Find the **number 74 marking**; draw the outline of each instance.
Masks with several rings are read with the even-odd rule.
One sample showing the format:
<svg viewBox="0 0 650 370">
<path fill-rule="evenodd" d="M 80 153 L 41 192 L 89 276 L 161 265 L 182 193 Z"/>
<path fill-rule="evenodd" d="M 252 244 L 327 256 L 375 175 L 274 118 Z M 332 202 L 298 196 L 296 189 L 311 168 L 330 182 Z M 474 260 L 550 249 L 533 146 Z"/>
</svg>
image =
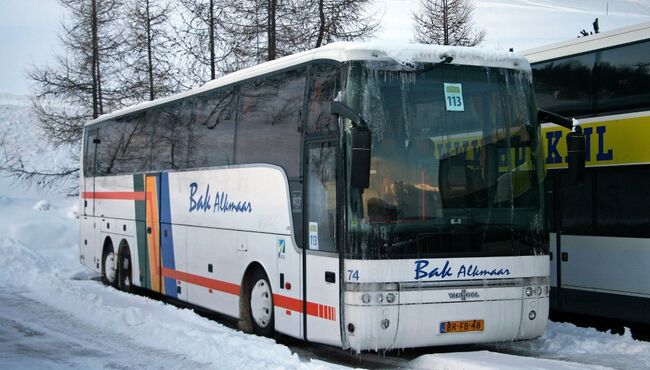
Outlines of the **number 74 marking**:
<svg viewBox="0 0 650 370">
<path fill-rule="evenodd" d="M 359 279 L 359 274 L 358 270 L 347 270 L 348 274 L 348 279 L 349 281 L 354 279 L 358 281 Z"/>
</svg>

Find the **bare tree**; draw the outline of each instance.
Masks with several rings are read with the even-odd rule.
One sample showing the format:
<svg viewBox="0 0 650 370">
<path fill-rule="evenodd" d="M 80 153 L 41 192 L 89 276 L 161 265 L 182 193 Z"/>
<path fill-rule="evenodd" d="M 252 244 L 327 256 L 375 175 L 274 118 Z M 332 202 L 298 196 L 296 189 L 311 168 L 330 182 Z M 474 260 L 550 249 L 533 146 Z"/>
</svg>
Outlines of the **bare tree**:
<svg viewBox="0 0 650 370">
<path fill-rule="evenodd" d="M 375 14 L 369 14 L 367 11 L 372 2 L 371 0 L 316 0 L 318 11 L 318 30 L 315 42 L 312 47 L 319 47 L 333 41 L 351 41 L 363 39 L 373 36 L 379 28 L 379 21 Z"/>
<path fill-rule="evenodd" d="M 130 0 L 126 10 L 126 27 L 129 31 L 122 56 L 126 62 L 125 67 L 122 71 L 122 84 L 129 93 L 129 97 L 134 101 L 153 100 L 158 97 L 169 95 L 175 91 L 174 76 L 174 64 L 172 63 L 173 43 L 167 23 L 171 12 L 170 4 L 162 0 Z"/>
<path fill-rule="evenodd" d="M 485 36 L 485 30 L 477 29 L 473 24 L 472 15 L 474 8 L 472 0 L 420 0 L 420 8 L 412 14 L 415 25 L 415 41 L 422 43 L 431 44 L 462 46 L 475 46 L 482 42 Z"/>
<path fill-rule="evenodd" d="M 56 144 L 80 142 L 83 123 L 90 118 L 94 118 L 120 105 L 123 98 L 122 90 L 115 78 L 119 70 L 118 62 L 121 42 L 120 33 L 116 26 L 121 4 L 120 0 L 60 0 L 70 15 L 68 23 L 62 25 L 63 30 L 59 36 L 66 54 L 57 56 L 55 66 L 33 67 L 28 75 L 35 82 L 34 107 L 51 139 Z M 69 107 L 64 109 L 54 108 L 54 105 Z"/>
<path fill-rule="evenodd" d="M 230 72 L 236 69 L 228 64 L 228 58 L 234 49 L 234 45 L 227 39 L 223 26 L 224 13 L 230 0 L 179 0 L 179 23 L 174 27 L 176 34 L 176 41 L 182 52 L 180 58 L 182 69 L 183 85 L 187 87 L 199 85 L 215 78 L 222 73 Z"/>
<path fill-rule="evenodd" d="M 318 47 L 334 41 L 348 41 L 364 39 L 371 36 L 378 30 L 379 22 L 374 14 L 368 13 L 368 7 L 373 4 L 371 0 L 241 0 L 233 0 L 224 16 L 224 23 L 228 39 L 232 40 L 233 49 L 232 54 L 238 61 L 235 65 L 245 66 Z"/>
</svg>

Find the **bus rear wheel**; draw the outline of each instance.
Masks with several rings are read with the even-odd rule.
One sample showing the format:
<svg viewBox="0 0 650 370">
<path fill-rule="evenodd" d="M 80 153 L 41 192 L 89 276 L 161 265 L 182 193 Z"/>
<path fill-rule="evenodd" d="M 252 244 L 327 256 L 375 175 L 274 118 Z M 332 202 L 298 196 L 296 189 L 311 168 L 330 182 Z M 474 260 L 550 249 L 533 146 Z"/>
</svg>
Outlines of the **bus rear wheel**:
<svg viewBox="0 0 650 370">
<path fill-rule="evenodd" d="M 247 294 L 248 315 L 246 324 L 256 335 L 271 337 L 274 332 L 274 312 L 273 297 L 270 283 L 266 275 L 263 271 L 256 269 L 251 275 L 247 285 L 248 289 Z"/>
<path fill-rule="evenodd" d="M 132 286 L 132 269 L 130 251 L 128 245 L 126 245 L 121 249 L 118 266 L 117 283 L 119 289 L 126 292 L 131 292 Z"/>
</svg>

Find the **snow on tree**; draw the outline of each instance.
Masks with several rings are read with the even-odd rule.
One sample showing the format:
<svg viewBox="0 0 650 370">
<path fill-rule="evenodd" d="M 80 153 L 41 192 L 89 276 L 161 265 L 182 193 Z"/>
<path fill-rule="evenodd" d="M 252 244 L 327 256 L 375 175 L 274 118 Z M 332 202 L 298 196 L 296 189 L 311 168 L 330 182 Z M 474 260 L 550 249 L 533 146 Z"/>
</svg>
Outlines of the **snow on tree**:
<svg viewBox="0 0 650 370">
<path fill-rule="evenodd" d="M 485 31 L 477 28 L 473 25 L 472 15 L 474 8 L 472 0 L 420 0 L 419 9 L 413 12 L 412 16 L 415 23 L 414 32 L 414 40 L 420 43 L 459 46 L 475 46 L 482 42 L 485 36 Z"/>
</svg>

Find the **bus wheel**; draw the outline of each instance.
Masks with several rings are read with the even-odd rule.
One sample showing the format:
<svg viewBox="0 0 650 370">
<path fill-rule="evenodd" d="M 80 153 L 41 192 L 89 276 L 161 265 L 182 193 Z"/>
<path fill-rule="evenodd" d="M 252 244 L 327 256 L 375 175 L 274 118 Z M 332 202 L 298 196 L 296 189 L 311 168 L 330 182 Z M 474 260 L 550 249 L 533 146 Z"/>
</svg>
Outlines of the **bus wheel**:
<svg viewBox="0 0 650 370">
<path fill-rule="evenodd" d="M 270 337 L 274 331 L 274 311 L 271 287 L 267 277 L 261 270 L 255 270 L 252 274 L 248 285 L 249 289 L 248 295 L 249 309 L 250 314 L 249 318 L 253 333 L 258 335 Z"/>
<path fill-rule="evenodd" d="M 120 290 L 127 292 L 131 292 L 132 284 L 132 267 L 131 262 L 130 251 L 128 245 L 126 245 L 121 249 L 118 267 L 118 279 L 117 283 Z"/>
<path fill-rule="evenodd" d="M 116 258 L 112 246 L 108 245 L 104 250 L 102 260 L 102 282 L 107 285 L 114 286 L 116 285 L 116 272 L 117 274 L 116 265 Z"/>
</svg>

